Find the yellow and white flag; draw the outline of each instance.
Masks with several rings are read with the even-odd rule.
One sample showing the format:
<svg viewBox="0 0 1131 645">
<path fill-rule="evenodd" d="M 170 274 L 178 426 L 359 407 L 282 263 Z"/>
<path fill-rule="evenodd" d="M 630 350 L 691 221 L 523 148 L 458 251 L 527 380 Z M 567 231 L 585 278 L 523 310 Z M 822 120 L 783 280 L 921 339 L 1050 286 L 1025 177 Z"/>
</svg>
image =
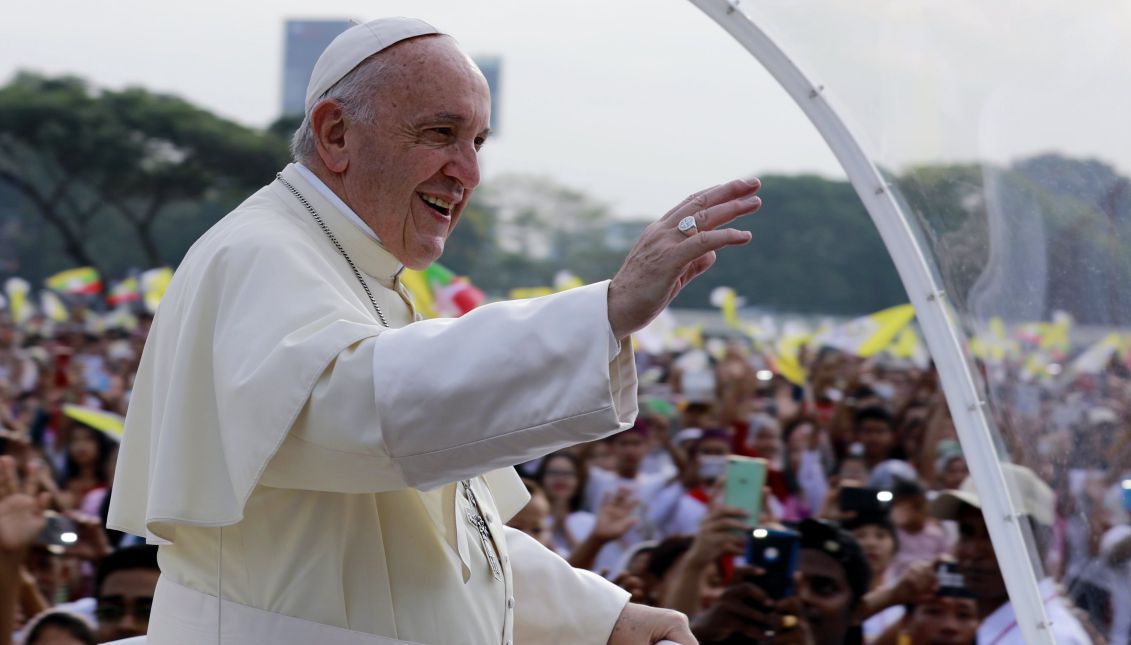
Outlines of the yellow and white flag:
<svg viewBox="0 0 1131 645">
<path fill-rule="evenodd" d="M 519 300 L 540 297 L 552 294 L 556 292 L 554 288 L 550 287 L 520 287 L 509 290 L 508 299 L 513 300 Z"/>
<path fill-rule="evenodd" d="M 554 288 L 556 292 L 559 292 L 579 287 L 584 286 L 583 280 L 568 270 L 561 270 L 556 273 L 554 279 Z"/>
<path fill-rule="evenodd" d="M 774 370 L 795 385 L 804 385 L 807 381 L 808 374 L 806 366 L 802 364 L 800 356 L 802 347 L 806 346 L 813 338 L 812 334 L 805 332 L 785 333 L 772 351 L 770 357 Z"/>
<path fill-rule="evenodd" d="M 888 348 L 897 335 L 915 318 L 914 306 L 907 304 L 893 307 L 838 325 L 814 337 L 813 347 L 830 347 L 865 358 L 870 357 Z"/>
<path fill-rule="evenodd" d="M 727 286 L 720 286 L 713 289 L 710 295 L 710 301 L 713 306 L 720 308 L 724 320 L 728 327 L 736 329 L 743 329 L 737 317 L 737 309 L 745 304 L 745 299 L 737 295 L 736 291 L 732 288 Z"/>
<path fill-rule="evenodd" d="M 155 313 L 162 298 L 173 276 L 173 270 L 167 267 L 162 267 L 145 271 L 138 277 L 146 310 L 151 313 Z"/>
<path fill-rule="evenodd" d="M 28 300 L 28 295 L 32 286 L 25 280 L 18 277 L 11 277 L 5 283 L 5 291 L 8 297 L 8 308 L 12 321 L 17 325 L 22 325 L 34 315 L 34 308 Z"/>
<path fill-rule="evenodd" d="M 1128 347 L 1128 335 L 1113 332 L 1091 346 L 1078 356 L 1071 364 L 1072 371 L 1078 374 L 1099 374 L 1103 372 L 1109 363 L 1113 355 L 1127 351 Z"/>
<path fill-rule="evenodd" d="M 55 292 L 45 290 L 40 292 L 40 305 L 42 313 L 49 319 L 55 322 L 61 323 L 67 321 L 69 317 L 69 313 L 66 307 L 60 298 Z"/>
<path fill-rule="evenodd" d="M 400 282 L 411 295 L 414 309 L 424 317 L 429 319 L 438 317 L 435 307 L 431 290 L 422 271 L 407 269 L 401 273 Z"/>
<path fill-rule="evenodd" d="M 995 316 L 990 319 L 988 328 L 984 329 L 971 339 L 969 345 L 971 353 L 976 357 L 999 365 L 1007 359 L 1017 359 L 1021 357 L 1020 343 L 1011 337 L 1002 318 Z"/>
<path fill-rule="evenodd" d="M 1053 313 L 1052 323 L 1038 323 L 1039 348 L 1043 350 L 1051 350 L 1066 353 L 1070 350 L 1070 337 L 1073 321 L 1071 315 L 1066 312 L 1058 310 Z"/>
<path fill-rule="evenodd" d="M 674 333 L 677 325 L 674 317 L 666 307 L 661 313 L 646 326 L 633 334 L 632 339 L 634 348 L 645 353 L 658 354 L 673 348 L 675 338 Z"/>
<path fill-rule="evenodd" d="M 888 349 L 888 353 L 894 358 L 908 360 L 921 369 L 928 367 L 930 359 L 929 354 L 915 327 L 910 324 L 902 330 Z"/>
</svg>

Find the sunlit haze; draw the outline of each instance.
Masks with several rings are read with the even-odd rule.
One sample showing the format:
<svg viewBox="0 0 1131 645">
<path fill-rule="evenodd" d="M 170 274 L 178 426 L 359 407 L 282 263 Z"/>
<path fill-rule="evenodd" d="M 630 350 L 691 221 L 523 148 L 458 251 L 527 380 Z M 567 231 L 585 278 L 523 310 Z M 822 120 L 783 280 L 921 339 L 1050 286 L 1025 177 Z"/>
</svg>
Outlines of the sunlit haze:
<svg viewBox="0 0 1131 645">
<path fill-rule="evenodd" d="M 839 177 L 839 166 L 812 126 L 770 76 L 718 26 L 685 0 L 457 2 L 452 0 L 363 2 L 357 0 L 220 2 L 213 0 L 171 4 L 128 0 L 106 3 L 48 0 L 8 5 L 0 22 L 0 82 L 7 82 L 20 68 L 51 74 L 73 73 L 104 87 L 135 85 L 178 95 L 243 124 L 263 127 L 279 116 L 285 19 L 297 18 L 349 18 L 365 20 L 387 15 L 411 15 L 425 19 L 455 36 L 472 55 L 499 55 L 502 59 L 499 135 L 482 153 L 485 179 L 511 172 L 542 174 L 599 198 L 619 216 L 657 216 L 693 190 L 737 176 L 769 172 L 812 172 Z"/>
</svg>

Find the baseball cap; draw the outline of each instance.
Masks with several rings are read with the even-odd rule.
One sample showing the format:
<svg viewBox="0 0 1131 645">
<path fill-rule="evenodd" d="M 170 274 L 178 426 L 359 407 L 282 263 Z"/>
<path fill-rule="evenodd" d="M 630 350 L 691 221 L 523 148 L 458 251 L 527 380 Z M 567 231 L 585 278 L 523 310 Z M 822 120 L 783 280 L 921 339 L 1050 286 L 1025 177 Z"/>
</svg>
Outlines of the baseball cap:
<svg viewBox="0 0 1131 645">
<path fill-rule="evenodd" d="M 918 476 L 913 466 L 904 460 L 890 459 L 879 463 L 873 469 L 869 477 L 868 487 L 890 490 L 894 489 L 897 483 L 904 481 L 917 481 Z"/>
<path fill-rule="evenodd" d="M 963 458 L 963 452 L 958 442 L 951 439 L 945 439 L 938 442 L 936 450 L 937 457 L 935 466 L 937 471 L 943 471 L 952 460 L 956 459 Z"/>
<path fill-rule="evenodd" d="M 1002 463 L 1001 467 L 1009 490 L 1010 498 L 1019 513 L 1032 516 L 1038 523 L 1048 526 L 1053 524 L 1055 496 L 1051 488 L 1028 468 L 1010 463 Z M 972 477 L 967 477 L 959 489 L 942 491 L 930 502 L 929 510 L 936 518 L 952 520 L 957 519 L 962 503 L 981 509 L 978 493 Z"/>
<path fill-rule="evenodd" d="M 673 441 L 676 445 L 681 446 L 698 441 L 704 434 L 703 429 L 692 427 L 690 428 L 686 428 L 680 431 L 674 436 Z"/>
<path fill-rule="evenodd" d="M 853 606 L 855 606 L 868 590 L 871 577 L 870 567 L 858 543 L 853 536 L 844 529 L 826 521 L 813 519 L 806 519 L 797 524 L 797 529 L 800 534 L 800 548 L 820 551 L 838 562 L 844 570 L 853 595 Z"/>
<path fill-rule="evenodd" d="M 369 57 L 401 41 L 420 36 L 441 33 L 433 26 L 419 19 L 400 17 L 389 17 L 355 25 L 342 32 L 327 46 L 314 65 L 305 95 L 305 112 L 308 114 L 317 101 L 339 81 Z"/>
</svg>

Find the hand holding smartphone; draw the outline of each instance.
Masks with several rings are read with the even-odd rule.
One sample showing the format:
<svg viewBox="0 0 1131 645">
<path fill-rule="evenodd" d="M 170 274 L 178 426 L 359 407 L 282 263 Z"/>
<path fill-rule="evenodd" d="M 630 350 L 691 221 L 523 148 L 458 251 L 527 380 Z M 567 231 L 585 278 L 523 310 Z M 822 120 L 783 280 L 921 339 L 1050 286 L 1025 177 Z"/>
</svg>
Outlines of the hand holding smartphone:
<svg viewBox="0 0 1131 645">
<path fill-rule="evenodd" d="M 750 577 L 748 581 L 758 586 L 772 599 L 779 599 L 791 596 L 794 592 L 794 574 L 796 570 L 800 543 L 800 534 L 794 531 L 757 528 L 748 537 L 745 555 L 747 564 L 760 570 L 760 574 Z"/>
<path fill-rule="evenodd" d="M 766 482 L 767 460 L 734 455 L 727 457 L 723 503 L 728 506 L 739 508 L 747 513 L 751 524 L 757 524 L 762 512 L 764 487 Z"/>
<path fill-rule="evenodd" d="M 890 491 L 875 488 L 855 487 L 844 487 L 839 490 L 838 501 L 838 508 L 842 513 L 849 512 L 860 514 L 880 514 L 888 512 L 893 495 Z"/>
<path fill-rule="evenodd" d="M 45 525 L 37 540 L 37 544 L 44 546 L 52 553 L 59 553 L 76 542 L 78 538 L 78 529 L 74 521 L 63 515 L 49 510 L 44 512 L 46 520 Z"/>
</svg>

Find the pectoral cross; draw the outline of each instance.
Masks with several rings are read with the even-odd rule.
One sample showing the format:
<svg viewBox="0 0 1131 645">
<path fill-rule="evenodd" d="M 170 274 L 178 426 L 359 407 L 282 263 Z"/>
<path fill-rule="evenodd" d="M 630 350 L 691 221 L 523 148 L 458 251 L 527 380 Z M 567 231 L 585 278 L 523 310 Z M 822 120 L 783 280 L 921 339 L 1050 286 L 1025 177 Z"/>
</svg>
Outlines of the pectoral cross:
<svg viewBox="0 0 1131 645">
<path fill-rule="evenodd" d="M 488 524 L 483 515 L 482 510 L 468 480 L 462 482 L 465 495 L 469 503 L 467 514 L 468 521 L 475 528 L 479 535 L 485 555 L 488 561 L 495 579 L 501 581 L 503 580 L 503 574 L 496 547 L 489 531 Z"/>
</svg>

